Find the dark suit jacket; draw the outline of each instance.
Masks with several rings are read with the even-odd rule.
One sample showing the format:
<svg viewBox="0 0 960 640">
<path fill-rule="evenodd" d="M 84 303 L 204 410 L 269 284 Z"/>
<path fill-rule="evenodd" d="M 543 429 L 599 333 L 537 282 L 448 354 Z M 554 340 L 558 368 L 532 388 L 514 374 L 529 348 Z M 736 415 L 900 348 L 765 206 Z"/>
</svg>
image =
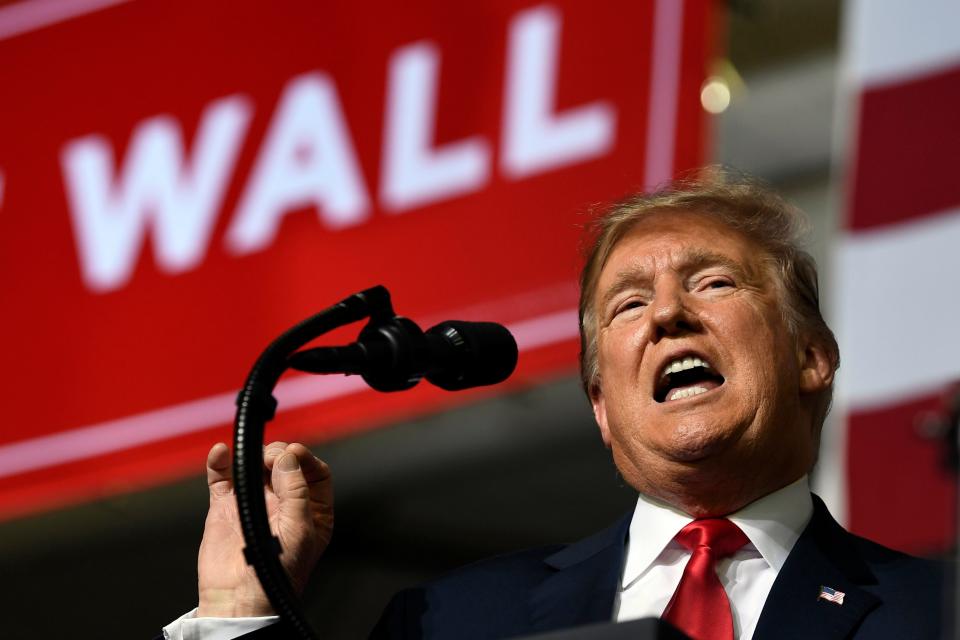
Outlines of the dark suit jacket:
<svg viewBox="0 0 960 640">
<path fill-rule="evenodd" d="M 394 598 L 374 632 L 375 638 L 500 638 L 610 620 L 624 555 L 624 546 L 630 521 L 629 515 L 614 526 L 574 545 L 534 550 L 485 561 L 418 588 L 403 591 Z M 846 532 L 831 516 L 822 502 L 814 495 L 814 516 L 788 557 L 771 590 L 756 627 L 754 638 L 838 640 L 842 638 L 897 639 L 936 639 L 941 637 L 943 578 L 939 565 L 902 554 Z M 819 598 L 820 586 L 828 586 L 845 594 L 842 606 Z"/>
<path fill-rule="evenodd" d="M 621 569 L 630 515 L 613 526 L 573 545 L 547 547 L 490 559 L 464 568 L 424 586 L 402 591 L 393 599 L 370 637 L 380 639 L 405 639 L 422 638 L 463 640 L 512 637 L 610 620 Z M 814 496 L 814 515 L 788 557 L 771 590 L 753 635 L 757 640 L 802 638 L 825 640 L 849 639 L 941 639 L 942 618 L 943 570 L 935 563 L 907 556 L 846 532 L 835 522 L 820 499 Z M 845 593 L 842 605 L 817 598 L 823 585 Z M 274 627 L 266 635 L 250 634 L 249 639 L 282 637 L 281 629 Z"/>
</svg>

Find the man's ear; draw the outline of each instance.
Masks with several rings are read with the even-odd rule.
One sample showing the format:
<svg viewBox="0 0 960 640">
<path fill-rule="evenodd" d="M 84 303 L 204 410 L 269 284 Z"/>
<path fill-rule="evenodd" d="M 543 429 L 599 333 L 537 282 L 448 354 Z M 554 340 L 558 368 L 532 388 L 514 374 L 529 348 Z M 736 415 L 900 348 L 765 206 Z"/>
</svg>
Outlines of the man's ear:
<svg viewBox="0 0 960 640">
<path fill-rule="evenodd" d="M 590 397 L 595 419 L 599 428 L 603 442 L 608 449 L 611 446 L 610 433 L 608 424 L 604 398 L 599 384 L 596 384 L 591 387 L 590 393 Z"/>
<path fill-rule="evenodd" d="M 808 339 L 802 351 L 799 355 L 800 365 L 800 393 L 816 393 L 828 389 L 833 382 L 835 373 L 834 361 L 829 349 L 820 341 L 815 339 Z"/>
</svg>

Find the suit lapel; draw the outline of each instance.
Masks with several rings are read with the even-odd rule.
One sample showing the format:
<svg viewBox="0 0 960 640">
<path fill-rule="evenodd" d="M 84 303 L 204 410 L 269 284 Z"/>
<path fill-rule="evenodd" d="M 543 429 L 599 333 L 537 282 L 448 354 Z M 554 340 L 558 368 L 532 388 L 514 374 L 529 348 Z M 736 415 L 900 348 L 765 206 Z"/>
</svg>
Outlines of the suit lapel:
<svg viewBox="0 0 960 640">
<path fill-rule="evenodd" d="M 598 622 L 610 622 L 624 554 L 624 547 L 632 513 L 611 527 L 575 544 L 569 546 L 543 561 L 555 572 L 533 589 L 529 600 L 532 631 L 543 631 Z"/>
<path fill-rule="evenodd" d="M 823 640 L 837 640 L 849 637 L 866 614 L 881 604 L 879 598 L 861 588 L 861 585 L 876 584 L 876 580 L 852 543 L 851 536 L 834 521 L 819 498 L 814 496 L 814 515 L 788 557 L 773 586 L 763 609 L 754 634 L 754 640 L 770 638 L 817 638 Z M 842 605 L 818 597 L 822 586 L 844 593 Z"/>
</svg>

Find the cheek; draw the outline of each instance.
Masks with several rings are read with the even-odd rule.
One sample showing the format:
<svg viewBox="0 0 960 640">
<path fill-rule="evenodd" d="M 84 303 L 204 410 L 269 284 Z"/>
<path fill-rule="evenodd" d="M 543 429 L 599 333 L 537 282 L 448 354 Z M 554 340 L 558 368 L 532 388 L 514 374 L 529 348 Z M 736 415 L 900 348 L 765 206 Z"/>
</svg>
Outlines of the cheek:
<svg viewBox="0 0 960 640">
<path fill-rule="evenodd" d="M 795 358 L 792 342 L 779 334 L 783 324 L 776 310 L 765 313 L 763 309 L 757 309 L 754 305 L 744 304 L 729 313 L 716 315 L 710 319 L 714 334 L 720 337 L 718 344 L 725 352 L 737 374 L 736 384 L 740 392 L 750 399 L 747 404 L 763 403 L 764 399 L 776 395 L 778 387 L 789 379 L 794 368 L 791 364 Z"/>
<path fill-rule="evenodd" d="M 644 342 L 643 333 L 636 325 L 625 324 L 621 326 L 608 328 L 599 336 L 598 362 L 601 375 L 601 379 L 621 379 L 632 371 L 638 366 Z"/>
<path fill-rule="evenodd" d="M 769 331 L 763 331 L 757 335 L 745 355 L 748 388 L 748 392 L 752 397 L 751 404 L 760 413 L 766 415 L 782 411 L 793 405 L 793 400 L 799 385 L 799 370 L 791 341 L 783 341 L 779 335 Z"/>
<path fill-rule="evenodd" d="M 651 323 L 646 321 L 642 317 L 638 317 L 622 324 L 614 329 L 616 337 L 614 341 L 623 357 L 635 362 L 639 362 L 650 339 Z"/>
</svg>

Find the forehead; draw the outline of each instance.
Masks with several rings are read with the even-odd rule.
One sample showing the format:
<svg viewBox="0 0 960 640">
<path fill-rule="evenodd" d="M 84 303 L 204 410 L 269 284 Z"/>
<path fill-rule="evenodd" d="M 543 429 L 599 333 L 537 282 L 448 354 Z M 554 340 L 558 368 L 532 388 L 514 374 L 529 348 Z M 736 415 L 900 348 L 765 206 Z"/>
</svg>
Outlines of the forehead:
<svg viewBox="0 0 960 640">
<path fill-rule="evenodd" d="M 670 211 L 650 214 L 632 225 L 613 246 L 601 271 L 598 284 L 601 288 L 624 271 L 654 277 L 657 272 L 712 265 L 720 265 L 738 269 L 751 276 L 760 276 L 766 252 L 743 233 L 708 214 L 686 211 Z"/>
</svg>

